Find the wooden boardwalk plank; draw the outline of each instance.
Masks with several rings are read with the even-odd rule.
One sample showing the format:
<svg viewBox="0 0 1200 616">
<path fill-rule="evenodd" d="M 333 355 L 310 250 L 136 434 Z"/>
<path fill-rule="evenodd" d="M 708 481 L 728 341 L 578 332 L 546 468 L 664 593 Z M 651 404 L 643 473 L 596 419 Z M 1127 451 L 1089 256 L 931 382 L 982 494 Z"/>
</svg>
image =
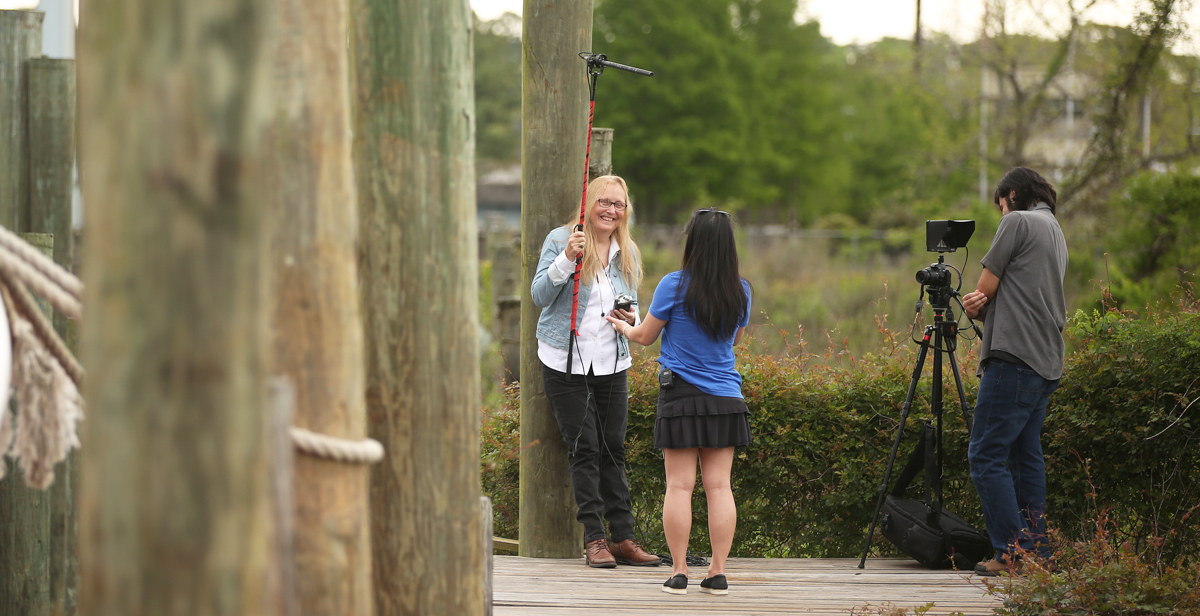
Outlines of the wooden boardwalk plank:
<svg viewBox="0 0 1200 616">
<path fill-rule="evenodd" d="M 670 575 L 670 567 L 619 567 L 615 569 L 589 569 L 581 559 L 539 559 L 497 555 L 494 560 L 494 616 L 576 616 L 600 610 L 609 614 L 660 613 L 667 614 L 702 613 L 708 616 L 799 614 L 848 614 L 853 608 L 887 603 L 910 608 L 934 602 L 929 614 L 949 614 L 960 611 L 970 616 L 990 615 L 1000 600 L 985 594 L 987 586 L 980 578 L 951 571 L 930 571 L 908 559 L 869 559 L 864 570 L 857 569 L 858 559 L 730 559 L 726 568 L 731 587 L 729 596 L 717 597 L 699 593 L 698 583 L 703 579 L 704 567 L 693 567 L 687 596 L 663 594 L 659 588 Z"/>
</svg>

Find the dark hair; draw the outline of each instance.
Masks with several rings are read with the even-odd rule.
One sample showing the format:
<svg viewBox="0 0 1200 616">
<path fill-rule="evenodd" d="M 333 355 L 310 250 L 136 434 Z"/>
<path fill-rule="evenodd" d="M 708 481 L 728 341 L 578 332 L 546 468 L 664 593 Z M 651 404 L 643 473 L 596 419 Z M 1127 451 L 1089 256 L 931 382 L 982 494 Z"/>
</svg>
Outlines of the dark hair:
<svg viewBox="0 0 1200 616">
<path fill-rule="evenodd" d="M 1009 205 L 1009 210 L 1027 210 L 1033 207 L 1039 202 L 1044 202 L 1048 204 L 1052 213 L 1056 213 L 1056 205 L 1057 193 L 1048 181 L 1036 171 L 1025 167 L 1014 167 L 1007 172 L 998 184 L 993 197 L 994 204 L 999 205 L 1000 196 L 1008 197 L 1015 190 L 1015 197 Z"/>
<path fill-rule="evenodd" d="M 682 260 L 682 277 L 686 284 L 683 305 L 685 311 L 713 340 L 724 340 L 732 336 L 749 310 L 749 300 L 743 287 L 732 224 L 728 214 L 712 209 L 703 209 L 694 213 L 685 230 L 687 237 Z"/>
</svg>

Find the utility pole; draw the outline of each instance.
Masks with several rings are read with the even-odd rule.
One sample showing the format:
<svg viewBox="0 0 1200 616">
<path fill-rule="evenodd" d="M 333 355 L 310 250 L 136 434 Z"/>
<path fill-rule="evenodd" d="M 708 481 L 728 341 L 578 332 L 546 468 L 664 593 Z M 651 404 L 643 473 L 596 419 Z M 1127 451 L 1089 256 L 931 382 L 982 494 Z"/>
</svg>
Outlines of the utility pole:
<svg viewBox="0 0 1200 616">
<path fill-rule="evenodd" d="M 583 551 L 582 527 L 576 520 L 565 445 L 543 389 L 536 332 L 540 309 L 532 301 L 530 289 L 545 237 L 553 228 L 563 225 L 578 209 L 587 135 L 588 94 L 585 62 L 576 54 L 591 50 L 593 0 L 563 0 L 549 4 L 534 0 L 525 0 L 522 39 L 522 248 L 523 266 L 521 342 L 521 420 L 519 553 L 524 557 L 579 558 Z"/>
<path fill-rule="evenodd" d="M 988 119 L 987 58 L 988 27 L 989 23 L 990 1 L 985 1 L 984 6 L 985 10 L 980 40 L 981 55 L 980 74 L 979 125 L 979 174 L 978 181 L 979 201 L 985 204 L 988 200 Z"/>
<path fill-rule="evenodd" d="M 920 70 L 921 61 L 920 58 L 922 44 L 921 31 L 921 0 L 916 0 L 916 23 L 913 41 L 914 61 L 914 71 L 916 72 Z"/>
</svg>

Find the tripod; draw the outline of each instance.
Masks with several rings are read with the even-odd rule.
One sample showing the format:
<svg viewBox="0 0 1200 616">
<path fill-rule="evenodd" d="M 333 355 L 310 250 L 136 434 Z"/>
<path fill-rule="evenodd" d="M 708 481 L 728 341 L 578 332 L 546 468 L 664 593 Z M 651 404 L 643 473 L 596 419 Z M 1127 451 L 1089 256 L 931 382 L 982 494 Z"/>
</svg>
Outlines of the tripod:
<svg viewBox="0 0 1200 616">
<path fill-rule="evenodd" d="M 942 384 L 943 354 L 948 359 L 954 378 L 964 419 L 970 432 L 971 421 L 968 411 L 965 394 L 955 354 L 957 343 L 958 324 L 948 303 L 957 293 L 948 286 L 940 287 L 929 287 L 930 302 L 934 311 L 934 322 L 924 329 L 917 360 L 901 411 L 900 422 L 890 452 L 883 480 L 881 484 L 876 506 L 858 568 L 863 569 L 870 549 L 899 447 L 904 433 L 904 429 L 928 352 L 932 348 L 934 352 L 931 397 L 931 410 L 936 422 L 936 438 L 934 447 L 937 473 L 941 473 L 943 458 L 942 435 L 942 417 L 943 407 Z M 935 483 L 935 494 L 930 504 L 930 515 L 940 515 L 941 501 L 940 476 Z"/>
</svg>

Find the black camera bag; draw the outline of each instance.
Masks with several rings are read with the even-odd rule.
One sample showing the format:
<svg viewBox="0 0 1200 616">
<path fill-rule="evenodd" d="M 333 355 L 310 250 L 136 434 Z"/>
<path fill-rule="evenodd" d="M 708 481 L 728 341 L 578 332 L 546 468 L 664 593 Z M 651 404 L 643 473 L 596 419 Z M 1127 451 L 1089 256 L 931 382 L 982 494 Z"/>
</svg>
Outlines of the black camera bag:
<svg viewBox="0 0 1200 616">
<path fill-rule="evenodd" d="M 936 438 L 934 426 L 927 421 L 917 446 L 911 455 L 894 488 L 886 497 L 882 510 L 880 527 L 883 535 L 903 552 L 925 566 L 934 569 L 956 568 L 969 571 L 979 562 L 987 558 L 992 549 L 986 533 L 974 527 L 942 506 L 941 497 L 941 473 L 938 467 L 934 447 Z M 904 499 L 904 493 L 917 473 L 924 470 L 925 500 Z"/>
</svg>

